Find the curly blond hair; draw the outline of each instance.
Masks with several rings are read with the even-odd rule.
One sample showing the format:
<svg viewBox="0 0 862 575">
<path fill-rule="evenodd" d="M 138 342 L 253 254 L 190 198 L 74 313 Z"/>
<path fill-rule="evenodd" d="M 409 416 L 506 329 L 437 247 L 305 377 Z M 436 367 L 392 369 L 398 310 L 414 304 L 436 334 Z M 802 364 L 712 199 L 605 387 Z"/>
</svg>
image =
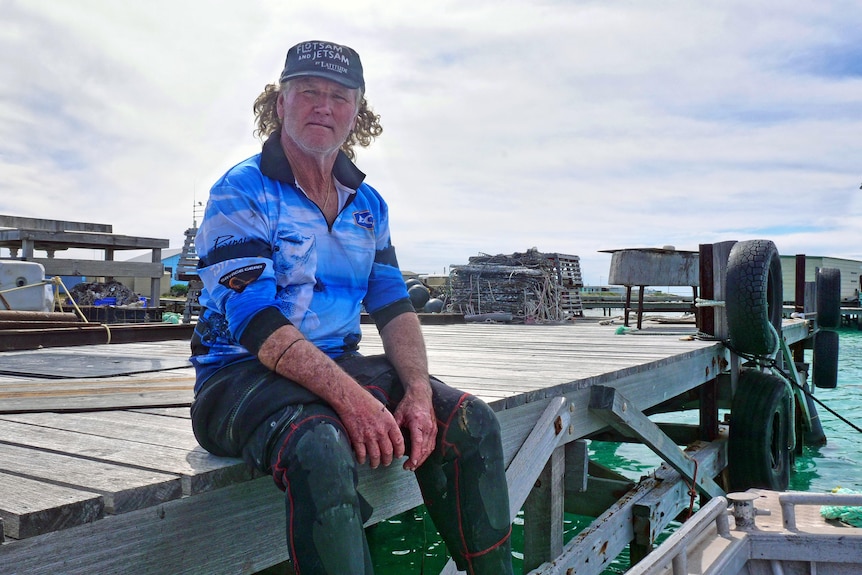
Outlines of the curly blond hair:
<svg viewBox="0 0 862 575">
<path fill-rule="evenodd" d="M 382 133 L 383 129 L 380 123 L 380 116 L 373 112 L 363 94 L 361 94 L 356 124 L 346 140 L 340 148 L 351 160 L 355 159 L 354 145 L 365 147 L 370 146 L 374 139 Z M 279 93 L 286 88 L 289 81 L 279 85 L 274 83 L 266 85 L 263 91 L 256 99 L 253 106 L 257 127 L 253 134 L 263 140 L 273 133 L 281 130 L 282 123 L 277 114 L 277 108 L 276 104 Z"/>
</svg>

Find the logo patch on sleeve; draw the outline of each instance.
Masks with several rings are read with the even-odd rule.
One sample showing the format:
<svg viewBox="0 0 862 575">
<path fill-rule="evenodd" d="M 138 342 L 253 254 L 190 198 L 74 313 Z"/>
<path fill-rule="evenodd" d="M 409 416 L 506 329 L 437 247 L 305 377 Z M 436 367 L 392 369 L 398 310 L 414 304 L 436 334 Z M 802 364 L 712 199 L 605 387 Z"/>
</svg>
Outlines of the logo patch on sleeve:
<svg viewBox="0 0 862 575">
<path fill-rule="evenodd" d="M 368 210 L 362 210 L 364 211 L 354 212 L 353 216 L 355 223 L 359 226 L 366 229 L 373 229 L 374 225 L 374 218 L 372 213 Z"/>
<path fill-rule="evenodd" d="M 258 279 L 265 269 L 265 264 L 260 263 L 247 266 L 234 270 L 223 276 L 219 279 L 219 283 L 225 287 L 240 293 L 252 282 Z"/>
</svg>

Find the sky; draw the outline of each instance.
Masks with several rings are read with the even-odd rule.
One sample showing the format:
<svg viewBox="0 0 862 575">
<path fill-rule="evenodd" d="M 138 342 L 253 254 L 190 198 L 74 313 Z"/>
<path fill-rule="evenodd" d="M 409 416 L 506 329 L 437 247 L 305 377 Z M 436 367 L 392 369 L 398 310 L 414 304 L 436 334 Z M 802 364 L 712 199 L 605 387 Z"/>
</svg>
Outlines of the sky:
<svg viewBox="0 0 862 575">
<path fill-rule="evenodd" d="M 130 2 L 103 0 L 0 0 L 0 214 L 112 224 L 115 233 L 165 239 L 178 249 L 212 183 L 231 166 L 259 151 L 251 105 L 266 84 L 276 81 L 289 47 L 303 40 L 324 40 L 347 44 L 359 52 L 365 71 L 368 98 L 385 131 L 370 148 L 357 150 L 357 163 L 389 205 L 393 240 L 402 269 L 440 275 L 478 255 L 538 251 L 578 255 L 585 284 L 606 283 L 611 256 L 601 250 L 670 246 L 695 251 L 701 243 L 769 238 L 781 253 L 862 259 L 862 4 L 856 0 L 745 0 L 659 1 L 495 0 L 399 2 L 388 0 L 330 0 L 323 2 L 232 0 L 153 0 Z"/>
</svg>

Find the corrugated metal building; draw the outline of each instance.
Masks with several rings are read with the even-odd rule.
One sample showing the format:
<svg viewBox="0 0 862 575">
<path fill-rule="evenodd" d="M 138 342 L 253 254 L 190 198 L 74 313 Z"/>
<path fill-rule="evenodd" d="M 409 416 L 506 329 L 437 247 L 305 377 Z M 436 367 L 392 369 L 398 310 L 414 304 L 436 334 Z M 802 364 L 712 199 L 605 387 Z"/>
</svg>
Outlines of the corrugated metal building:
<svg viewBox="0 0 862 575">
<path fill-rule="evenodd" d="M 840 270 L 841 278 L 841 300 L 846 301 L 858 302 L 860 291 L 862 291 L 862 284 L 860 284 L 860 271 L 862 271 L 862 261 L 849 259 L 821 256 L 806 256 L 805 277 L 806 283 L 815 281 L 816 270 L 823 268 L 836 268 Z M 793 302 L 795 298 L 796 275 L 796 256 L 781 255 L 781 261 L 783 280 L 784 302 Z"/>
</svg>

